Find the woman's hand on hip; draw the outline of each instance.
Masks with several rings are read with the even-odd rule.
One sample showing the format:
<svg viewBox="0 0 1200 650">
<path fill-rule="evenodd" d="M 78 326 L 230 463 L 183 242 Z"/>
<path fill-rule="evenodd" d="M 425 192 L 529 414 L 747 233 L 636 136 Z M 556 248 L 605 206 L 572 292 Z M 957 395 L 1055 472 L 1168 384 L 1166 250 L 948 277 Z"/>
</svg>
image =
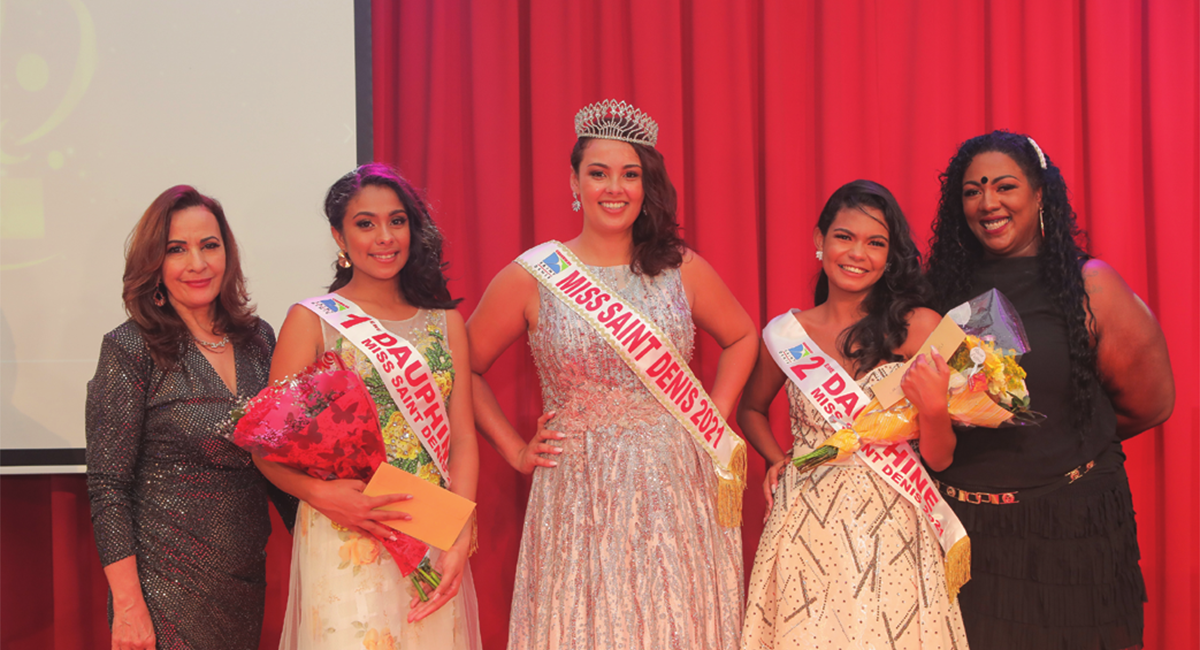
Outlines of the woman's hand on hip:
<svg viewBox="0 0 1200 650">
<path fill-rule="evenodd" d="M 556 445 L 548 444 L 547 440 L 564 440 L 567 434 L 547 429 L 546 425 L 557 413 L 549 412 L 542 415 L 537 422 L 537 430 L 534 436 L 525 447 L 520 450 L 514 463 L 514 467 L 524 474 L 531 474 L 535 467 L 556 467 L 558 462 L 545 455 L 555 456 L 562 453 L 562 448 Z"/>
</svg>

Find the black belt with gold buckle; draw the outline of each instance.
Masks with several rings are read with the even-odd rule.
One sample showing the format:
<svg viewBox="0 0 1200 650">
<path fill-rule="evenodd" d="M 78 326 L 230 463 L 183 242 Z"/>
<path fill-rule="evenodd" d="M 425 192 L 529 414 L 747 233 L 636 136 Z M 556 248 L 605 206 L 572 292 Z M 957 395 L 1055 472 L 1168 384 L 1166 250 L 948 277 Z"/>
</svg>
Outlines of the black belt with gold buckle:
<svg viewBox="0 0 1200 650">
<path fill-rule="evenodd" d="M 1097 460 L 1092 460 L 1064 474 L 1062 479 L 1048 485 L 1033 489 L 999 493 L 973 492 L 957 488 L 940 482 L 934 479 L 940 491 L 948 498 L 971 504 L 982 504 L 1007 505 L 1020 503 L 1022 498 L 1029 499 L 1042 495 L 1075 482 L 1095 467 Z"/>
</svg>

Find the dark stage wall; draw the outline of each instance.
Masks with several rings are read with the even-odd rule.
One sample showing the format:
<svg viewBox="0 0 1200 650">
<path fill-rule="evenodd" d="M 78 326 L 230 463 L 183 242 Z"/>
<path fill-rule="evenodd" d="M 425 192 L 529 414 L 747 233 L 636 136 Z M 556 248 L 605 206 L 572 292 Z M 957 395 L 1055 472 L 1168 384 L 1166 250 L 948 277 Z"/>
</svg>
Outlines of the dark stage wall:
<svg viewBox="0 0 1200 650">
<path fill-rule="evenodd" d="M 660 122 L 660 147 L 679 192 L 687 242 L 710 261 L 759 324 L 789 307 L 808 307 L 816 266 L 810 241 L 816 215 L 831 190 L 855 177 L 877 180 L 893 190 L 923 243 L 936 208 L 939 173 L 961 140 L 998 127 L 1031 134 L 1064 172 L 1092 253 L 1111 263 L 1160 318 L 1170 346 L 1178 397 L 1171 421 L 1126 443 L 1150 601 L 1146 608 L 1146 648 L 1190 648 L 1200 636 L 1198 501 L 1200 250 L 1198 179 L 1200 175 L 1200 45 L 1197 2 L 893 1 L 884 2 L 698 1 L 429 0 L 397 3 L 375 0 L 372 9 L 375 157 L 396 164 L 418 185 L 426 188 L 447 238 L 452 289 L 468 316 L 491 277 L 523 250 L 548 238 L 570 238 L 580 230 L 568 184 L 574 113 L 583 105 L 604 98 L 626 99 Z M 81 477 L 5 477 L 2 498 L 3 646 L 7 648 L 104 647 L 104 583 L 93 546 Z M 487 648 L 502 649 L 528 483 L 481 441 L 480 551 L 472 561 Z M 519 344 L 499 360 L 488 377 L 506 411 L 530 434 L 540 409 L 537 380 L 527 348 Z M 264 648 L 275 646 L 282 606 L 289 540 L 277 534 L 270 547 L 273 585 Z M 762 461 L 752 454 L 743 535 L 748 566 L 763 526 Z M 694 364 L 702 379 L 711 380 L 719 348 L 702 335 Z M 788 436 L 782 397 L 772 412 L 778 438 Z"/>
</svg>

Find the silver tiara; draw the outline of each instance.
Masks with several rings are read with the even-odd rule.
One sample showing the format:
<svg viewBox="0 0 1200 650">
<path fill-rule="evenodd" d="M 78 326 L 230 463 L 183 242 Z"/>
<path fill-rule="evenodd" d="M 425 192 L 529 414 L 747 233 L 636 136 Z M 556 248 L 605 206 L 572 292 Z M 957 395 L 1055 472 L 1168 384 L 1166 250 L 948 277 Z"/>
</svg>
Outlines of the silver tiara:
<svg viewBox="0 0 1200 650">
<path fill-rule="evenodd" d="M 657 141 L 658 125 L 650 116 L 622 101 L 612 100 L 605 100 L 582 108 L 577 114 L 575 120 L 575 129 L 577 137 L 582 138 L 586 137 L 617 140 L 654 147 Z"/>
</svg>

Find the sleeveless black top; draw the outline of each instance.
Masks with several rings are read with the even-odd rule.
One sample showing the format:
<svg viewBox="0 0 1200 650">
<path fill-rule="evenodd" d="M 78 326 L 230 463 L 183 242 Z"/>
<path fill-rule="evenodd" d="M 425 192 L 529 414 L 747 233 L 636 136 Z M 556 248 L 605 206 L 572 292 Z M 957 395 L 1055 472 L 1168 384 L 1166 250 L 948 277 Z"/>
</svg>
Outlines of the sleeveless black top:
<svg viewBox="0 0 1200 650">
<path fill-rule="evenodd" d="M 995 429 L 979 428 L 956 428 L 957 442 L 953 463 L 946 470 L 935 475 L 941 482 L 972 491 L 1002 492 L 1038 487 L 1054 482 L 1072 469 L 1093 459 L 1112 446 L 1120 453 L 1115 414 L 1111 402 L 1098 381 L 1093 381 L 1090 391 L 1091 425 L 1082 436 L 1071 429 L 1071 386 L 1067 323 L 1039 279 L 1037 257 L 984 260 L 973 277 L 970 296 L 976 296 L 994 287 L 1010 300 L 1022 320 L 1031 348 L 1020 361 L 1026 371 L 1032 409 L 1047 416 L 1039 425 Z"/>
</svg>

